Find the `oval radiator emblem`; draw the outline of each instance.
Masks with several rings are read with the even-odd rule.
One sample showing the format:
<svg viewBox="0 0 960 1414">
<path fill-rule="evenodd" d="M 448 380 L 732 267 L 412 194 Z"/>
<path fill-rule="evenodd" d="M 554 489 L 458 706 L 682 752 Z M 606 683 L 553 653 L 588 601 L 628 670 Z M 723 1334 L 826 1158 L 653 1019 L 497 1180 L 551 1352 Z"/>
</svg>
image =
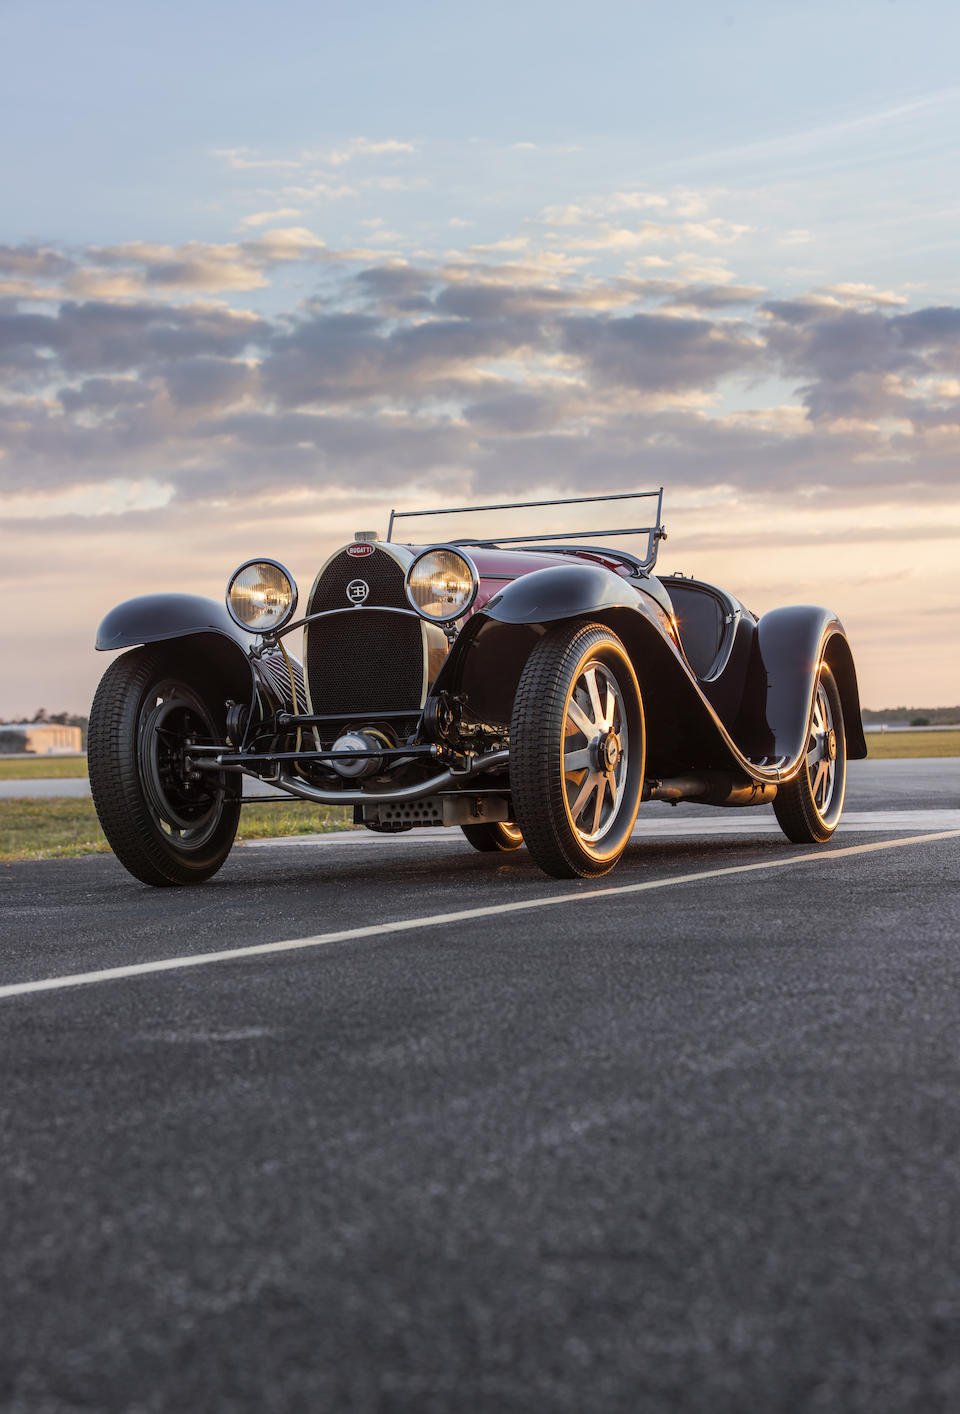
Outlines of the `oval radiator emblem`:
<svg viewBox="0 0 960 1414">
<path fill-rule="evenodd" d="M 346 554 L 351 557 L 358 558 L 369 556 L 375 552 L 375 546 L 370 543 L 354 543 L 346 547 Z"/>
</svg>

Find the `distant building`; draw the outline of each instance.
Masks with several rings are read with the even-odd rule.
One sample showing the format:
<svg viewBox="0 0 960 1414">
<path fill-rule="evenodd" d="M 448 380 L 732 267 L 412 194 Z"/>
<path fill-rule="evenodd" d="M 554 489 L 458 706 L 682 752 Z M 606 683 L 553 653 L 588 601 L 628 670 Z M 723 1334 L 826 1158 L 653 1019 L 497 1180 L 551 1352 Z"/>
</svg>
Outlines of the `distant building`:
<svg viewBox="0 0 960 1414">
<path fill-rule="evenodd" d="M 80 754 L 82 750 L 82 733 L 80 727 L 41 722 L 0 725 L 0 754 L 30 753 L 39 755 L 56 754 Z"/>
</svg>

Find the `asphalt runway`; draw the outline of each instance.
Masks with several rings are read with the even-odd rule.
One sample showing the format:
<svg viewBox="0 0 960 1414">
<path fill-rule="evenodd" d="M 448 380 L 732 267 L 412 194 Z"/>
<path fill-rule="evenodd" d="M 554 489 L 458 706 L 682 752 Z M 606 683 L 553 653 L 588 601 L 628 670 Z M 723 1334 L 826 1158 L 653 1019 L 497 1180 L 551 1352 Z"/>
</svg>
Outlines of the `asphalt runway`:
<svg viewBox="0 0 960 1414">
<path fill-rule="evenodd" d="M 614 876 L 564 884 L 541 877 L 525 855 L 479 856 L 451 831 L 384 839 L 365 834 L 238 848 L 216 880 L 194 891 L 148 891 L 105 856 L 2 867 L 0 1193 L 0 1406 L 5 1411 L 318 1410 L 943 1411 L 960 1408 L 960 1006 L 960 761 L 859 763 L 851 778 L 846 827 L 825 850 L 793 848 L 769 827 L 769 813 L 643 807 L 640 833 Z"/>
</svg>

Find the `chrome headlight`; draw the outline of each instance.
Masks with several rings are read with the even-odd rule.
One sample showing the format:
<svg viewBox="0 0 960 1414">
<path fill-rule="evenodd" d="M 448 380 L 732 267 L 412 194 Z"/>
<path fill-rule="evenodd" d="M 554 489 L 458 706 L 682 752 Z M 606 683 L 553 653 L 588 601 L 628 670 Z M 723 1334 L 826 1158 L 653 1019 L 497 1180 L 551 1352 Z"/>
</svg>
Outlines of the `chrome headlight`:
<svg viewBox="0 0 960 1414">
<path fill-rule="evenodd" d="M 298 595 L 296 584 L 289 572 L 277 562 L 270 560 L 252 560 L 241 565 L 234 573 L 229 582 L 226 595 L 226 605 L 231 616 L 240 627 L 255 633 L 273 633 L 288 622 L 296 610 Z"/>
<path fill-rule="evenodd" d="M 478 573 L 472 561 L 458 550 L 446 546 L 425 551 L 414 560 L 407 572 L 405 586 L 408 599 L 419 615 L 436 622 L 446 622 L 454 620 L 466 613 L 473 603 L 479 587 Z"/>
</svg>

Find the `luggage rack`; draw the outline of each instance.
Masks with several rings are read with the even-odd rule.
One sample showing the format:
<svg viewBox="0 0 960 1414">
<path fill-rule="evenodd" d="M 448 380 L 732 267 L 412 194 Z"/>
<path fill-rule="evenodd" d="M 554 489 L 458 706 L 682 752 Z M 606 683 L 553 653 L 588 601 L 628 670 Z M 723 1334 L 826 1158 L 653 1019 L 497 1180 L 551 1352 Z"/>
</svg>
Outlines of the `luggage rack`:
<svg viewBox="0 0 960 1414">
<path fill-rule="evenodd" d="M 667 538 L 665 529 L 661 522 L 663 486 L 655 490 L 526 502 L 450 507 L 411 511 L 391 510 L 385 541 L 391 542 L 397 521 L 422 517 L 584 505 L 617 501 L 656 500 L 656 509 L 653 524 L 616 529 L 596 529 L 484 538 L 461 538 L 447 543 L 466 546 L 489 547 L 547 548 L 553 551 L 574 553 L 579 549 L 586 552 L 605 553 L 594 544 L 587 546 L 566 546 L 560 541 L 596 541 L 611 537 L 647 536 L 646 554 L 639 558 L 625 552 L 613 551 L 648 573 L 655 565 L 660 541 Z"/>
</svg>

